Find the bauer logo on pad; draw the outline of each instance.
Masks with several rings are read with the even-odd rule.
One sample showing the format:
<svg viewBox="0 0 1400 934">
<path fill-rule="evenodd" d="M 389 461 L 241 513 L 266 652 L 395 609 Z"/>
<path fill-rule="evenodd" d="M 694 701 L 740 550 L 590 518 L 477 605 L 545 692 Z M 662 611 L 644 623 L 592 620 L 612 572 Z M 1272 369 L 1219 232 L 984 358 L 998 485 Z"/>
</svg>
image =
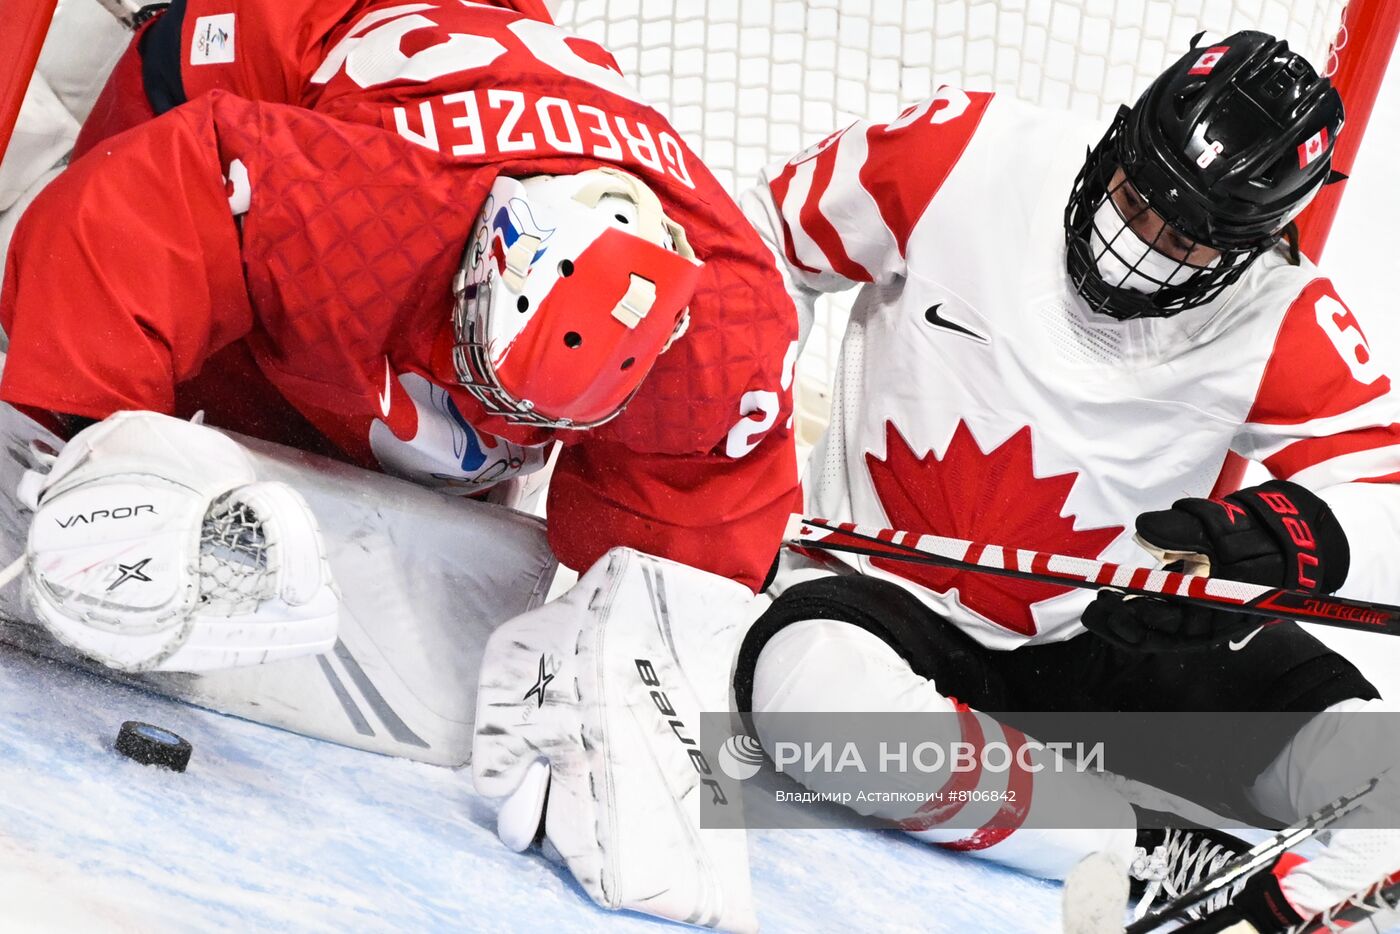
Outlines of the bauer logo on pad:
<svg viewBox="0 0 1400 934">
<path fill-rule="evenodd" d="M 1209 74 L 1228 50 L 1230 46 L 1215 46 L 1205 50 L 1187 73 L 1194 75 L 1204 75 Z"/>
<path fill-rule="evenodd" d="M 195 23 L 189 63 L 193 66 L 234 62 L 235 58 L 235 13 L 227 13 L 199 17 Z"/>
</svg>

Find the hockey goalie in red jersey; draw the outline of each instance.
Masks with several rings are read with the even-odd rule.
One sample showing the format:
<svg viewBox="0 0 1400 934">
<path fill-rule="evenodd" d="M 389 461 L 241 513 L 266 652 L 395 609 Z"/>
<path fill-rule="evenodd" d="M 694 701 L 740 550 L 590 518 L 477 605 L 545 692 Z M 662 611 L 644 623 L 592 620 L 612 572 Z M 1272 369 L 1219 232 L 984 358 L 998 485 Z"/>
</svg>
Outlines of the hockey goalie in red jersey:
<svg viewBox="0 0 1400 934">
<path fill-rule="evenodd" d="M 1255 31 L 1188 51 L 1107 129 L 996 95 L 946 88 L 887 124 L 856 122 L 773 169 L 740 203 L 788 268 L 791 295 L 808 314 L 818 293 L 861 287 L 842 346 L 831 426 L 814 454 L 805 495 L 810 516 L 1134 564 L 1179 558 L 1193 556 L 1220 577 L 1393 602 L 1400 521 L 1400 403 L 1359 319 L 1294 245 L 1290 223 L 1331 176 L 1330 155 L 1344 118 L 1336 90 L 1286 44 Z M 1257 628 L 1249 617 L 864 556 L 785 554 L 776 601 L 745 637 L 735 687 L 769 748 L 797 726 L 777 713 L 805 711 L 1272 711 L 1311 712 L 1383 709 L 1375 690 L 1352 664 L 1292 623 Z M 1031 768 L 980 774 L 987 804 L 943 825 L 957 809 L 882 812 L 932 842 L 1058 879 L 1092 850 L 1106 851 L 1171 896 L 1232 853 L 1199 836 L 1136 831 L 1127 802 L 1054 764 L 1044 748 Z M 1397 764 L 1397 744 L 1380 717 L 1320 717 L 1301 729 L 1286 723 L 1235 762 L 1211 765 L 1225 807 L 1245 822 L 1291 821 Z M 1212 930 L 1278 932 L 1400 867 L 1400 831 L 1347 829 L 1322 856 L 1283 876 L 1261 875 Z M 1105 831 L 1051 831 L 1036 813 L 1072 800 L 1097 800 Z M 1235 492 L 1215 488 L 1231 453 L 1263 463 L 1276 479 Z M 1002 726 L 980 714 L 977 731 L 949 716 L 949 741 L 1000 740 Z M 1155 737 L 1155 752 L 1192 762 L 1192 735 Z M 1172 776 L 1144 768 L 1136 777 L 1173 788 Z M 819 792 L 831 778 L 814 770 L 804 781 Z"/>
<path fill-rule="evenodd" d="M 715 181 L 660 115 L 640 102 L 602 48 L 511 10 L 476 4 L 319 4 L 305 10 L 255 3 L 177 6 L 149 25 L 118 68 L 79 139 L 76 162 L 25 216 L 11 248 L 0 315 L 11 345 L 0 394 L 8 402 L 88 420 L 133 408 L 185 416 L 203 408 L 212 424 L 344 458 L 431 485 L 473 493 L 543 466 L 551 439 L 566 442 L 550 488 L 551 542 L 564 563 L 583 569 L 613 545 L 630 545 L 758 586 L 796 486 L 787 423 L 796 318 L 765 250 Z M 147 122 L 153 98 L 171 109 Z"/>
<path fill-rule="evenodd" d="M 684 747 L 652 741 L 670 731 L 632 662 L 655 655 L 649 671 L 665 679 L 673 717 L 723 708 L 739 617 L 770 566 L 797 491 L 790 390 L 799 323 L 772 256 L 737 207 L 662 116 L 641 101 L 603 48 L 558 30 L 537 3 L 286 3 L 189 0 L 146 22 L 110 79 L 79 139 L 74 161 L 26 211 L 9 250 L 0 314 L 9 342 L 0 398 L 73 436 L 52 467 L 28 477 L 20 496 L 33 510 L 27 592 L 48 629 L 81 652 L 122 670 L 193 670 L 261 662 L 331 645 L 336 591 L 315 551 L 315 522 L 293 492 L 252 478 L 228 438 L 186 420 L 201 410 L 210 425 L 346 460 L 452 493 L 485 494 L 545 465 L 560 443 L 547 501 L 549 546 L 563 563 L 587 573 L 575 592 L 502 626 L 485 652 L 475 766 L 481 791 L 526 802 L 507 809 L 527 844 L 541 825 L 552 762 L 547 834 L 597 900 L 737 928 L 752 927 L 742 835 L 707 852 L 672 800 L 696 801 L 701 782 Z M 249 614 L 218 617 L 180 575 L 194 526 L 230 501 L 265 517 L 283 565 L 279 594 Z M 658 848 L 620 848 L 593 827 L 598 809 L 647 827 Z M 70 518 L 117 495 L 154 497 L 117 528 Z M 659 763 L 639 766 L 625 796 L 611 791 L 615 760 L 596 761 L 594 748 Z M 155 560 L 135 555 L 133 541 L 165 543 Z M 654 779 L 681 763 L 676 782 Z M 638 594 L 660 593 L 660 612 Z M 627 666 L 605 673 L 621 651 Z"/>
</svg>

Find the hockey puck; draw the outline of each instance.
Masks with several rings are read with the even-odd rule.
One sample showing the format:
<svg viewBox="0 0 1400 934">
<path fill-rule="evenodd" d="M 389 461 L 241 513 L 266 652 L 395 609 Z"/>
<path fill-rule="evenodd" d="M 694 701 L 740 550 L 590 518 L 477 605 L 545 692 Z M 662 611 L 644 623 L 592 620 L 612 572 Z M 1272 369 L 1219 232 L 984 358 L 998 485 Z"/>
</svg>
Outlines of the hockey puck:
<svg viewBox="0 0 1400 934">
<path fill-rule="evenodd" d="M 147 723 L 136 721 L 126 721 L 122 725 L 115 743 L 115 750 L 120 754 L 141 764 L 157 766 L 178 772 L 184 772 L 192 754 L 192 745 L 180 736 L 168 730 Z"/>
</svg>

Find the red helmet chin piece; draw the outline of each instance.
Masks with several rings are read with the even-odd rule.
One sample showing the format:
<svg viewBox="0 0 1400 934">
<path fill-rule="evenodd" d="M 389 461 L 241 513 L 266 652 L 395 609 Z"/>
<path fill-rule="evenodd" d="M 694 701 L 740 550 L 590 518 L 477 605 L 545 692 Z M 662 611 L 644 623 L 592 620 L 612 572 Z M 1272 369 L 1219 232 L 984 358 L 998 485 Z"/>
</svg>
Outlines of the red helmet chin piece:
<svg viewBox="0 0 1400 934">
<path fill-rule="evenodd" d="M 701 271 L 680 227 L 666 218 L 655 195 L 636 178 L 611 168 L 563 176 L 538 176 L 522 180 L 498 178 L 482 210 L 454 286 L 454 362 L 460 380 L 488 411 L 514 422 L 554 428 L 588 428 L 619 415 L 660 355 L 687 326 L 686 310 Z"/>
</svg>

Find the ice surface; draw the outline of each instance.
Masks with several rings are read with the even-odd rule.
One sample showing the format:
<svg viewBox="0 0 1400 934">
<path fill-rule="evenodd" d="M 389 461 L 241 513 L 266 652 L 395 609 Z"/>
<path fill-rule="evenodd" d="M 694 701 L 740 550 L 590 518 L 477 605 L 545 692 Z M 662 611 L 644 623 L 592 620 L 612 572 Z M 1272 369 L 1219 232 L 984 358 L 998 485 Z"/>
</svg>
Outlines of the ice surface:
<svg viewBox="0 0 1400 934">
<path fill-rule="evenodd" d="M 175 931 L 254 930 L 313 931 L 644 930 L 661 922 L 597 910 L 563 870 L 536 856 L 510 854 L 494 837 L 494 803 L 473 795 L 468 774 L 343 748 L 156 697 L 8 648 L 0 648 L 0 921 L 2 929 Z M 1057 928 L 1059 887 L 915 843 L 896 834 L 849 831 L 757 831 L 749 839 L 760 924 L 767 931 L 1047 932 Z M 146 720 L 178 732 L 195 746 L 189 770 L 181 775 L 132 763 L 110 750 L 119 727 L 124 719 Z"/>
</svg>

